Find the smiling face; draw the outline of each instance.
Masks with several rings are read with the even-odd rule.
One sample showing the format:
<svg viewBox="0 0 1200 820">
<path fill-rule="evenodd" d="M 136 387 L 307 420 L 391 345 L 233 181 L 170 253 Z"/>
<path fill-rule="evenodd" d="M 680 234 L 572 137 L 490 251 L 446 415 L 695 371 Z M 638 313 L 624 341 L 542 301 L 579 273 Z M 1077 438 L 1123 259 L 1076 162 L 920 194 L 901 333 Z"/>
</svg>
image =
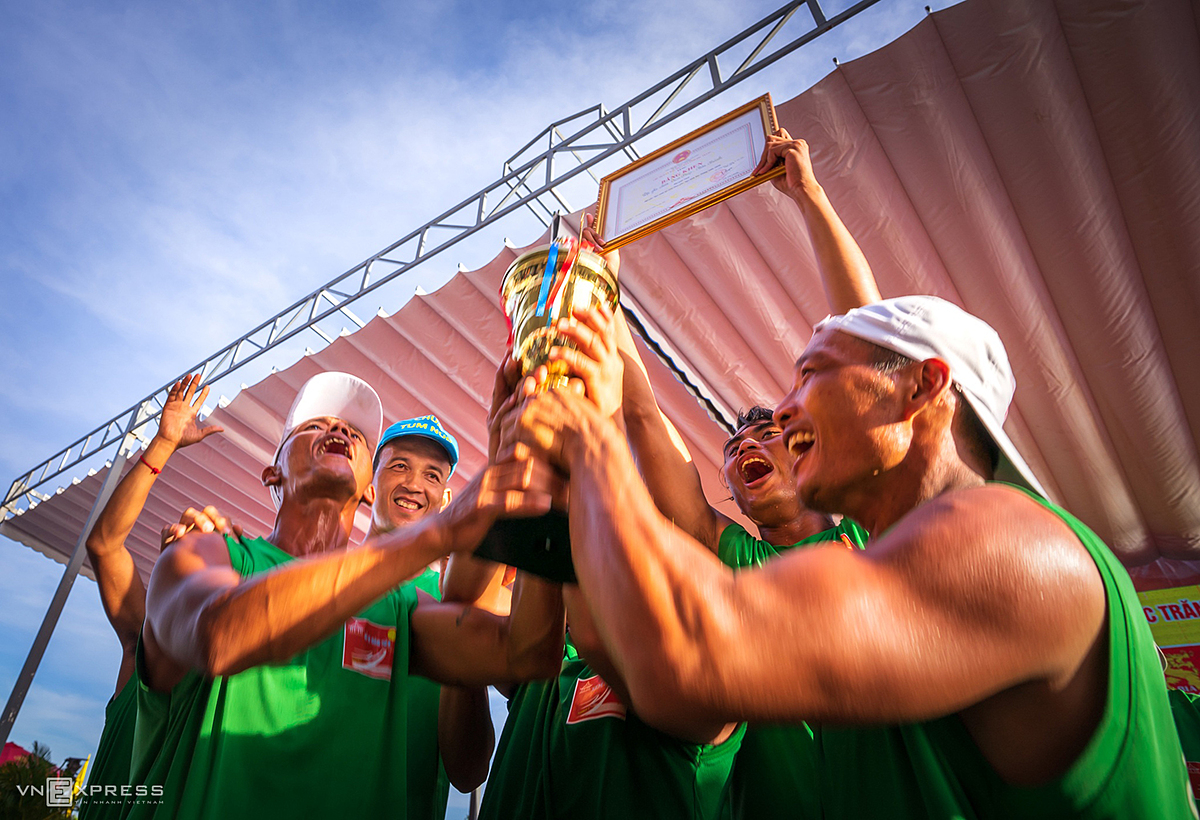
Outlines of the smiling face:
<svg viewBox="0 0 1200 820">
<path fill-rule="evenodd" d="M 390 441 L 381 448 L 373 481 L 376 491 L 376 499 L 373 509 L 373 528 L 387 530 L 416 521 L 428 514 L 439 512 L 446 498 L 450 466 L 448 454 L 441 445 L 424 436 L 410 435 Z"/>
<path fill-rule="evenodd" d="M 794 519 L 801 513 L 791 468 L 794 459 L 785 446 L 780 428 L 765 413 L 757 413 L 752 409 L 750 416 L 725 445 L 722 476 L 740 510 L 758 525 L 780 526 Z"/>
<path fill-rule="evenodd" d="M 371 469 L 371 454 L 365 437 L 359 430 L 343 420 L 332 417 L 320 417 L 305 421 L 293 428 L 283 443 L 277 462 L 263 474 L 282 487 L 284 495 L 327 496 L 346 494 L 347 498 L 364 498 L 370 491 Z"/>
<path fill-rule="evenodd" d="M 783 430 L 782 439 L 794 459 L 793 468 L 797 490 L 802 502 L 811 509 L 859 516 L 859 509 L 877 495 L 885 474 L 903 460 L 911 440 L 911 427 L 904 414 L 904 393 L 896 373 L 883 372 L 875 361 L 875 347 L 841 331 L 826 329 L 815 334 L 796 365 L 792 389 L 775 410 L 775 420 Z"/>
</svg>

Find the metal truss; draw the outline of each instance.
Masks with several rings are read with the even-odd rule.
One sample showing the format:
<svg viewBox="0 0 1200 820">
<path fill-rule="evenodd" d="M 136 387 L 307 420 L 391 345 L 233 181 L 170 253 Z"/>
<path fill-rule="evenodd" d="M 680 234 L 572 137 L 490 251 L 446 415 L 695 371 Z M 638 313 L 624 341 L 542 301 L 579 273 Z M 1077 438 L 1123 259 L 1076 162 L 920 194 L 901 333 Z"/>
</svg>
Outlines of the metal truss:
<svg viewBox="0 0 1200 820">
<path fill-rule="evenodd" d="M 829 18 L 816 0 L 794 0 L 612 111 L 598 104 L 551 124 L 505 162 L 501 178 L 360 263 L 181 374 L 201 372 L 206 383 L 216 381 L 306 331 L 328 344 L 334 340 L 318 323 L 339 313 L 361 329 L 365 323 L 350 310 L 351 304 L 432 257 L 525 206 L 546 226 L 555 210 L 573 211 L 559 187 L 585 171 L 595 179 L 594 166 L 621 152 L 631 161 L 639 156 L 635 143 L 878 2 L 863 0 Z M 0 505 L 3 518 L 48 496 L 37 489 L 85 461 L 117 447 L 129 435 L 142 439 L 144 428 L 158 416 L 174 379 L 14 480 Z M 813 27 L 785 42 L 776 44 L 777 36 L 800 9 L 807 8 L 813 20 Z M 749 46 L 749 52 L 731 72 L 721 69 L 720 58 Z M 712 392 L 690 383 L 689 388 L 707 403 Z M 683 91 L 704 89 L 682 101 Z"/>
</svg>

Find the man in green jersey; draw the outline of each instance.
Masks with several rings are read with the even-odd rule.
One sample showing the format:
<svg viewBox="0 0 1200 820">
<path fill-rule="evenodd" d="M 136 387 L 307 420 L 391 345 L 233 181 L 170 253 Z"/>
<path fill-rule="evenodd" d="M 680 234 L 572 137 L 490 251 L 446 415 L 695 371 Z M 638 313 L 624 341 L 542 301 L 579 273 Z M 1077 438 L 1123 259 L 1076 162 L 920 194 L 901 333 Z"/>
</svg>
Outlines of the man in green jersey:
<svg viewBox="0 0 1200 820">
<path fill-rule="evenodd" d="M 673 737 L 649 728 L 627 708 L 621 676 L 610 662 L 574 586 L 565 587 L 570 635 L 558 681 L 527 683 L 515 694 L 483 808 L 483 817 L 650 816 L 709 817 L 728 810 L 726 782 L 734 752 L 738 753 L 732 789 L 738 817 L 796 816 L 797 806 L 816 796 L 811 738 L 804 727 L 750 729 L 731 724 L 717 731 Z M 732 566 L 756 563 L 787 549 L 832 539 L 862 545 L 866 534 L 849 519 L 836 528 L 829 515 L 807 511 L 798 501 L 790 468 L 792 457 L 782 445 L 770 411 L 759 407 L 739 417 L 736 432 L 725 446 L 722 479 L 741 511 L 755 523 L 762 541 L 709 505 L 689 455 L 659 410 L 641 360 L 621 314 L 585 313 L 560 328 L 579 350 L 554 350 L 583 380 L 586 394 L 602 407 L 604 372 L 619 374 L 617 399 L 632 449 L 659 509 Z M 771 137 L 759 170 L 783 161 L 788 173 L 775 186 L 796 202 L 806 224 L 829 296 L 842 310 L 880 298 L 868 264 L 815 178 L 806 143 L 782 132 Z M 589 222 L 583 238 L 602 247 Z M 612 270 L 620 268 L 616 251 L 605 254 Z"/>
<path fill-rule="evenodd" d="M 755 524 L 753 534 L 712 507 L 705 497 L 693 461 L 676 446 L 656 403 L 635 346 L 624 327 L 618 327 L 618 339 L 626 358 L 623 411 L 627 435 L 641 473 L 659 511 L 734 569 L 760 565 L 790 549 L 833 541 L 861 549 L 868 534 L 848 517 L 836 526 L 828 514 L 806 508 L 799 498 L 791 468 L 793 460 L 769 409 L 756 406 L 738 416 L 734 433 L 724 445 L 721 479 L 739 510 Z M 803 218 L 831 310 L 842 312 L 881 299 L 870 265 L 816 178 L 807 143 L 782 131 L 769 139 L 760 172 L 781 161 L 787 172 L 773 184 L 794 202 Z M 818 817 L 816 768 L 817 752 L 809 726 L 802 724 L 785 726 L 765 725 L 748 726 L 734 765 L 731 792 L 735 817 L 750 820 L 777 818 Z"/>
<path fill-rule="evenodd" d="M 134 671 L 134 654 L 145 611 L 145 588 L 125 543 L 161 470 L 176 451 L 223 430 L 220 426 L 201 427 L 196 420 L 210 389 L 199 389 L 200 375 L 187 376 L 172 386 L 161 411 L 155 436 L 120 482 L 89 533 L 85 545 L 106 615 L 119 639 L 123 651 L 114 694 L 106 706 L 104 728 L 82 792 L 80 816 L 86 820 L 120 816 L 124 802 L 130 797 L 133 788 L 129 768 L 136 717 L 136 687 L 128 685 Z"/>
<path fill-rule="evenodd" d="M 866 532 L 848 517 L 836 526 L 828 514 L 808 509 L 799 500 L 791 468 L 794 458 L 787 449 L 769 408 L 755 407 L 739 415 L 734 433 L 724 445 L 721 479 L 739 510 L 754 524 L 755 535 L 708 504 L 692 458 L 658 407 L 637 348 L 620 314 L 611 328 L 585 322 L 565 331 L 585 351 L 598 349 L 597 341 L 614 332 L 624 363 L 622 414 L 627 436 L 640 472 L 659 511 L 733 568 L 756 566 L 792 548 L 834 541 L 859 549 L 865 544 Z M 807 143 L 781 131 L 769 138 L 759 172 L 782 162 L 787 172 L 775 180 L 775 187 L 794 201 L 804 221 L 831 308 L 842 312 L 881 299 L 870 266 L 816 178 Z M 809 726 L 749 726 L 733 769 L 732 792 L 735 817 L 761 819 L 777 817 L 817 816 L 816 751 Z M 606 255 L 612 268 L 620 265 L 616 251 Z M 586 653 L 600 654 L 596 646 L 585 646 Z M 584 236 L 601 245 L 592 232 Z"/>
<path fill-rule="evenodd" d="M 668 731 L 696 732 L 735 720 L 813 722 L 820 748 L 821 809 L 825 817 L 1123 817 L 1192 817 L 1193 807 L 1151 636 L 1128 577 L 1110 552 L 1088 528 L 1032 491 L 989 482 L 998 475 L 1039 489 L 1002 427 L 1015 384 L 998 334 L 979 319 L 935 297 L 913 296 L 886 300 L 822 322 L 796 365 L 793 388 L 776 411 L 804 505 L 849 515 L 877 534 L 865 552 L 829 547 L 797 550 L 735 576 L 659 513 L 643 485 L 618 429 L 571 393 L 551 391 L 530 397 L 504 422 L 505 457 L 534 454 L 570 475 L 573 557 L 581 588 L 608 650 L 642 718 Z"/>
<path fill-rule="evenodd" d="M 499 619 L 458 606 L 432 605 L 410 638 L 408 626 L 418 602 L 415 589 L 402 583 L 454 548 L 473 548 L 499 514 L 539 514 L 549 509 L 552 474 L 530 461 L 483 470 L 445 510 L 347 549 L 357 507 L 373 501 L 372 454 L 380 434 L 382 409 L 371 387 L 347 374 L 323 373 L 304 385 L 289 415 L 275 461 L 262 475 L 280 507 L 273 532 L 264 539 L 237 539 L 194 530 L 165 551 L 151 577 L 138 660 L 138 721 L 132 768 L 137 782 L 162 786 L 161 801 L 134 804 L 130 816 L 223 817 L 374 815 L 407 815 L 408 675 L 421 674 L 449 684 L 476 684 L 511 679 L 514 667 L 504 645 L 508 626 Z M 490 489 L 498 482 L 526 486 L 530 497 L 498 495 Z"/>
<path fill-rule="evenodd" d="M 440 685 L 424 677 L 410 676 L 405 686 L 409 717 L 407 805 L 408 817 L 442 819 L 445 814 L 450 783 L 466 794 L 485 781 L 494 745 L 494 733 L 485 687 Z M 451 492 L 446 483 L 458 464 L 458 441 L 431 415 L 396 422 L 385 430 L 374 454 L 372 519 L 368 537 L 379 536 L 441 511 L 450 502 Z M 452 573 L 459 581 L 443 588 L 447 559 L 442 557 L 400 588 L 411 587 L 418 599 L 408 621 L 413 639 L 445 638 L 437 623 L 445 618 L 446 607 L 435 606 L 439 602 L 470 604 L 460 587 L 469 583 L 470 568 Z M 190 508 L 170 535 L 176 539 L 193 527 L 230 532 L 230 522 L 211 506 L 200 512 Z M 549 600 L 537 581 L 521 574 L 514 591 L 527 610 Z M 528 677 L 538 670 L 528 669 L 528 658 L 517 658 L 511 669 L 513 677 Z M 457 622 L 468 624 L 481 619 L 464 606 L 453 610 Z M 528 630 L 516 640 L 531 644 Z M 487 614 L 480 616 L 485 625 L 495 625 Z M 550 676 L 555 671 L 551 667 L 538 676 Z M 497 643 L 497 649 L 508 650 L 507 644 Z M 523 597 L 523 589 L 532 586 L 533 590 Z M 453 565 L 460 556 L 450 556 Z M 535 653 L 526 647 L 525 656 Z"/>
<path fill-rule="evenodd" d="M 1194 798 L 1197 794 L 1200 783 L 1200 702 L 1200 696 L 1178 689 L 1168 689 L 1168 696 L 1176 729 L 1178 733 Z"/>
<path fill-rule="evenodd" d="M 445 815 L 450 782 L 462 793 L 473 791 L 485 779 L 495 742 L 485 687 L 440 686 L 424 677 L 414 676 L 408 681 L 407 697 L 410 723 L 408 737 L 408 820 L 442 820 Z M 416 522 L 427 515 L 439 513 L 451 499 L 447 482 L 457 466 L 459 452 L 456 440 L 433 415 L 396 422 L 387 428 L 375 450 L 373 482 L 375 493 L 369 538 Z M 419 599 L 411 619 L 423 618 L 442 597 L 441 573 L 428 566 L 411 584 Z M 414 631 L 422 632 L 418 622 Z"/>
<path fill-rule="evenodd" d="M 564 585 L 562 595 L 566 603 L 568 636 L 563 637 L 561 617 L 554 625 L 563 651 L 557 678 L 523 684 L 513 693 L 492 776 L 488 780 L 481 810 L 483 820 L 578 818 L 687 818 L 691 820 L 716 820 L 727 816 L 727 783 L 744 728 L 731 724 L 703 736 L 666 734 L 647 725 L 628 707 L 619 676 L 614 674 L 599 642 L 589 639 L 595 628 L 573 585 Z M 620 413 L 620 358 L 611 348 L 604 360 L 582 374 L 583 396 L 607 417 Z M 525 617 L 524 601 L 514 600 L 513 617 Z M 511 401 L 494 408 L 493 419 L 500 419 Z M 593 648 L 583 655 L 577 645 Z"/>
</svg>

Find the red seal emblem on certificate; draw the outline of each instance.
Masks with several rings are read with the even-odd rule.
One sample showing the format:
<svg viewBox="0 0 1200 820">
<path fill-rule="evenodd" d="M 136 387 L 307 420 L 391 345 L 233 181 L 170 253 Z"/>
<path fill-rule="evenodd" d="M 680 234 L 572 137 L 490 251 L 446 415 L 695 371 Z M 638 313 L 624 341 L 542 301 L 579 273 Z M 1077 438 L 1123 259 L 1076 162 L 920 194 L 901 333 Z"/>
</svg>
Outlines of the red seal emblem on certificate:
<svg viewBox="0 0 1200 820">
<path fill-rule="evenodd" d="M 683 150 L 678 153 L 673 157 L 672 162 L 677 164 L 687 160 L 691 153 L 691 150 Z"/>
<path fill-rule="evenodd" d="M 598 676 L 577 680 L 567 721 L 568 725 L 606 717 L 611 717 L 625 720 L 626 709 L 609 686 Z"/>
<path fill-rule="evenodd" d="M 395 650 L 396 628 L 390 626 L 380 625 L 358 618 L 350 618 L 344 626 L 343 668 L 377 679 L 390 680 Z"/>
</svg>

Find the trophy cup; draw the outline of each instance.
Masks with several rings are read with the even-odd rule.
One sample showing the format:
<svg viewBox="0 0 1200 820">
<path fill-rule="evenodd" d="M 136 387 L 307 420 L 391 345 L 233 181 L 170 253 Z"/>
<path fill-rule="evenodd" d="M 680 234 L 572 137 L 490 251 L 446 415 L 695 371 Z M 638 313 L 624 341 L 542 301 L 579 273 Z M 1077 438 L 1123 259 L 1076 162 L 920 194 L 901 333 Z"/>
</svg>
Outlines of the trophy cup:
<svg viewBox="0 0 1200 820">
<path fill-rule="evenodd" d="M 564 363 L 548 360 L 551 347 L 575 347 L 556 331 L 556 322 L 574 313 L 603 303 L 615 311 L 619 296 L 617 280 L 601 255 L 570 238 L 557 239 L 559 217 L 556 213 L 551 229 L 552 243 L 531 250 L 514 261 L 502 280 L 501 301 L 510 325 L 513 356 L 520 364 L 523 375 L 528 375 L 544 364 L 551 375 L 538 389 L 546 390 L 567 385 L 568 373 Z M 489 532 L 475 554 L 560 582 L 576 581 L 570 551 L 568 520 L 565 514 L 554 510 L 541 517 L 525 519 L 502 519 Z"/>
<path fill-rule="evenodd" d="M 755 174 L 771 136 L 779 125 L 768 93 L 601 179 L 595 224 L 609 250 L 630 243 L 787 172 L 781 158 L 775 166 Z M 601 256 L 571 240 L 557 240 L 560 215 L 556 213 L 551 226 L 551 243 L 523 254 L 509 268 L 502 282 L 501 298 L 510 326 L 513 354 L 526 376 L 545 364 L 551 373 L 542 390 L 567 384 L 567 371 L 563 363 L 547 361 L 552 346 L 574 347 L 556 332 L 555 323 L 573 312 L 604 302 L 615 310 L 619 294 L 616 280 Z M 541 518 L 499 520 L 475 554 L 558 581 L 575 581 L 566 515 L 552 511 Z"/>
</svg>

